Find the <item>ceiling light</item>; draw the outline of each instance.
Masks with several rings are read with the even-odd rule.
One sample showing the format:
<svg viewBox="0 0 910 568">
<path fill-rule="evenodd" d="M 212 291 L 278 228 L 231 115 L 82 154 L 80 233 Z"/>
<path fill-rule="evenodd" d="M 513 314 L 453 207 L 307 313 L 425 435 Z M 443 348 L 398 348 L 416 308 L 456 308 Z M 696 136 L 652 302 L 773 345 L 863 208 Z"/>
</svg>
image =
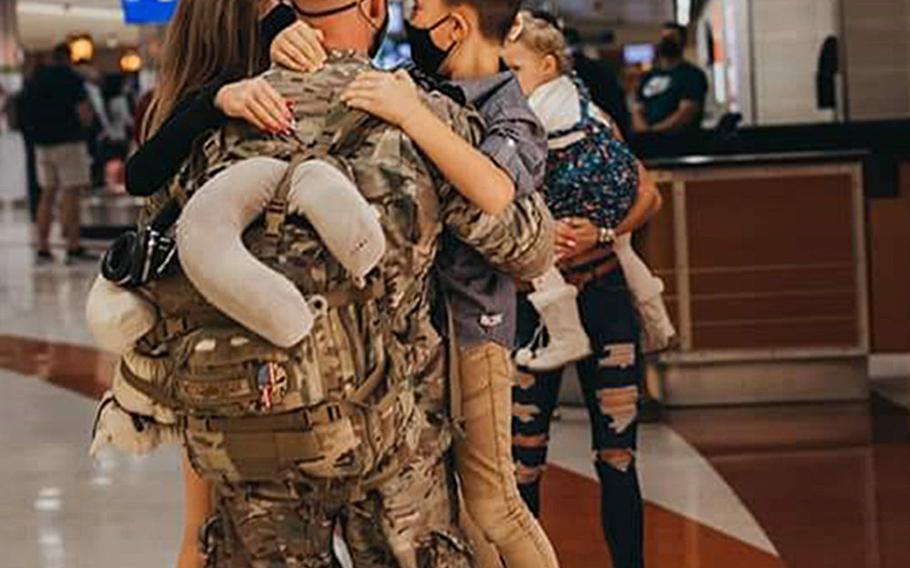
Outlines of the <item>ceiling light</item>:
<svg viewBox="0 0 910 568">
<path fill-rule="evenodd" d="M 678 24 L 686 26 L 690 23 L 692 4 L 691 0 L 676 0 L 676 20 Z"/>
</svg>

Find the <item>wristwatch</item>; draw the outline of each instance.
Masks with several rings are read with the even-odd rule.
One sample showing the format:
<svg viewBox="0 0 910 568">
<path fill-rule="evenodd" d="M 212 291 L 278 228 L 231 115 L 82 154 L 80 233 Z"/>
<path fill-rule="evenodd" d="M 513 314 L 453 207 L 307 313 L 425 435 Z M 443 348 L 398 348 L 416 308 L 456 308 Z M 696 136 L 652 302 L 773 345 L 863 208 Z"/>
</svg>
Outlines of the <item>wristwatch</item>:
<svg viewBox="0 0 910 568">
<path fill-rule="evenodd" d="M 616 240 L 616 232 L 612 229 L 604 228 L 600 228 L 599 231 L 598 243 L 604 246 L 613 244 Z"/>
</svg>

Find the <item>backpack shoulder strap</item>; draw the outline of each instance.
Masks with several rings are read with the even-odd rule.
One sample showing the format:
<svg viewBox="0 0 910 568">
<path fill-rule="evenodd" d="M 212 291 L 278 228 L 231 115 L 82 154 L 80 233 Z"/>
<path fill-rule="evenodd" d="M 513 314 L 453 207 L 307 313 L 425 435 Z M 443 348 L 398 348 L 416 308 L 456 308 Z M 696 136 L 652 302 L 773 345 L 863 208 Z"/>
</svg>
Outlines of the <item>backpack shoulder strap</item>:
<svg viewBox="0 0 910 568">
<path fill-rule="evenodd" d="M 579 115 L 579 120 L 572 126 L 549 133 L 548 138 L 552 140 L 562 138 L 569 135 L 589 132 L 591 124 L 593 120 L 590 107 L 591 103 L 590 94 L 587 88 L 580 79 L 576 73 L 572 72 L 569 76 L 578 93 Z"/>
<path fill-rule="evenodd" d="M 265 229 L 266 253 L 271 256 L 277 254 L 288 214 L 288 199 L 295 170 L 302 163 L 320 156 L 332 155 L 349 156 L 364 142 L 370 130 L 382 122 L 364 112 L 351 109 L 344 103 L 338 102 L 329 110 L 324 127 L 313 143 L 303 147 L 292 160 L 273 197 L 265 208 Z"/>
</svg>

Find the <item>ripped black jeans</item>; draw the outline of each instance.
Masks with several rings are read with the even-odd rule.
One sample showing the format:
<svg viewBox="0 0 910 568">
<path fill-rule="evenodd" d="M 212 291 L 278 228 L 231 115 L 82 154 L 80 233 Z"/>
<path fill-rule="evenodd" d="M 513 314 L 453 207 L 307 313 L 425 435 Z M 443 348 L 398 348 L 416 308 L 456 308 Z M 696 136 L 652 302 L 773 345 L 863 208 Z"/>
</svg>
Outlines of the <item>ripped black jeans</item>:
<svg viewBox="0 0 910 568">
<path fill-rule="evenodd" d="M 586 286 L 577 299 L 584 327 L 592 343 L 593 355 L 576 366 L 591 424 L 595 466 L 601 487 L 601 518 L 603 530 L 616 568 L 641 568 L 644 564 L 643 539 L 643 505 L 635 461 L 638 399 L 644 375 L 639 346 L 639 326 L 636 311 L 620 270 L 615 270 Z M 520 374 L 513 391 L 513 453 L 517 466 L 517 479 L 522 497 L 536 516 L 540 510 L 540 480 L 546 463 L 552 414 L 556 407 L 563 373 L 559 371 L 537 375 Z M 518 309 L 518 345 L 525 345 L 531 340 L 539 321 L 537 313 L 525 297 L 520 297 Z"/>
</svg>

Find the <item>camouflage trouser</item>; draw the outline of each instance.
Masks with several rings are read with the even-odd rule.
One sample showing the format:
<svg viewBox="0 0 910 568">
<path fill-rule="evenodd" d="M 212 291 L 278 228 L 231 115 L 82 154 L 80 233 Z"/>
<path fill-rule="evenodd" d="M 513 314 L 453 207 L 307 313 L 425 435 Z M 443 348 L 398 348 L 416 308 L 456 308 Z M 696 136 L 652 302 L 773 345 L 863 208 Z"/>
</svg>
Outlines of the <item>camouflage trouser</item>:
<svg viewBox="0 0 910 568">
<path fill-rule="evenodd" d="M 298 483 L 221 484 L 217 486 L 217 510 L 202 532 L 202 547 L 207 559 L 206 568 L 327 568 L 335 566 L 332 553 L 333 534 L 336 524 L 340 526 L 356 567 L 447 568 L 470 568 L 473 564 L 469 550 L 457 525 L 457 506 L 453 499 L 446 461 L 437 449 L 410 453 L 405 466 L 365 493 L 357 490 L 357 484 L 340 482 L 332 486 Z M 437 445 L 431 441 L 422 447 L 433 447 Z"/>
</svg>

